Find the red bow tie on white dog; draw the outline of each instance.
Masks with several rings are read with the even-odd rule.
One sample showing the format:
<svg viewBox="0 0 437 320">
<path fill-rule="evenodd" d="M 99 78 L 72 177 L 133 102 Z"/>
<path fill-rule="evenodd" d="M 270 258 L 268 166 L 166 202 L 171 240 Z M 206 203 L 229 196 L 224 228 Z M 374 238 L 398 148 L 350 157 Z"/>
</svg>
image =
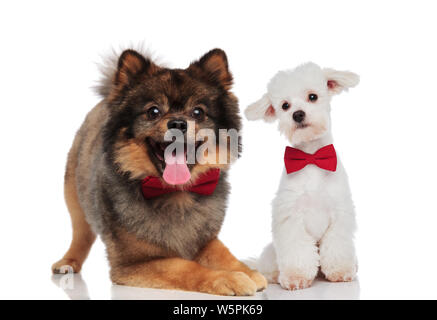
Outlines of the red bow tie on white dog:
<svg viewBox="0 0 437 320">
<path fill-rule="evenodd" d="M 286 147 L 284 158 L 285 165 L 287 173 L 288 174 L 301 170 L 309 164 L 313 164 L 325 170 L 336 171 L 337 163 L 337 158 L 335 149 L 333 144 L 323 147 L 313 154 L 309 154 L 302 151 L 298 149 L 290 147 Z"/>
</svg>

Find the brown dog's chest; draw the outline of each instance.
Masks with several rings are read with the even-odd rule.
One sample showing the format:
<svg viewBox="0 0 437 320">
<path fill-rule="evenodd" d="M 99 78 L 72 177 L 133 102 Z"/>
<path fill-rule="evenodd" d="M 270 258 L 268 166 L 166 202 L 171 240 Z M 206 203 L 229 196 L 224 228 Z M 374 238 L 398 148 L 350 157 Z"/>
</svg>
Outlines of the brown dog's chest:
<svg viewBox="0 0 437 320">
<path fill-rule="evenodd" d="M 121 201 L 119 197 L 115 196 L 109 219 L 105 219 L 107 223 L 108 236 L 102 237 L 107 240 L 108 251 L 120 251 L 120 254 L 112 254 L 123 259 L 141 259 L 145 260 L 160 257 L 178 256 L 191 260 L 207 243 L 218 235 L 225 215 L 225 197 L 220 196 L 221 192 L 219 187 L 213 195 L 205 197 L 182 193 L 175 194 L 163 197 L 154 201 L 148 201 L 143 199 L 135 201 Z"/>
</svg>

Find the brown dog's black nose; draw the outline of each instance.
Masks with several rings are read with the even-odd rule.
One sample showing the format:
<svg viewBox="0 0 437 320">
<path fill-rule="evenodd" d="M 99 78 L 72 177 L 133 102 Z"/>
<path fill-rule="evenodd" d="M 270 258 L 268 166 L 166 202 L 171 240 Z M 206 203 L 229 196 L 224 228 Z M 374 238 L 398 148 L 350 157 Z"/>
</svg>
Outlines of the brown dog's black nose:
<svg viewBox="0 0 437 320">
<path fill-rule="evenodd" d="M 304 120 L 305 116 L 305 112 L 301 110 L 294 112 L 292 118 L 293 116 L 294 121 L 298 123 L 300 123 Z"/>
<path fill-rule="evenodd" d="M 168 129 L 177 129 L 183 132 L 184 134 L 187 130 L 187 123 L 185 120 L 175 119 L 176 120 L 172 120 L 168 121 L 167 125 Z"/>
</svg>

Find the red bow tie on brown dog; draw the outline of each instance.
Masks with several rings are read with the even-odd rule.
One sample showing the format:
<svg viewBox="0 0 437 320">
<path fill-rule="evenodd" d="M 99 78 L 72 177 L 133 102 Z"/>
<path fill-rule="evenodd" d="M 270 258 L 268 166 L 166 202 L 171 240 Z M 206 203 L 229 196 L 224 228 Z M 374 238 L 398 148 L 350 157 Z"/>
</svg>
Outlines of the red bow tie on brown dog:
<svg viewBox="0 0 437 320">
<path fill-rule="evenodd" d="M 157 177 L 150 176 L 145 178 L 142 182 L 142 191 L 145 198 L 148 199 L 156 197 L 161 195 L 179 191 L 187 191 L 196 193 L 202 195 L 211 195 L 214 191 L 216 187 L 219 180 L 220 174 L 220 169 L 212 169 L 199 176 L 197 180 L 191 185 L 185 189 L 177 188 L 173 186 L 164 185 L 161 179 Z"/>
</svg>

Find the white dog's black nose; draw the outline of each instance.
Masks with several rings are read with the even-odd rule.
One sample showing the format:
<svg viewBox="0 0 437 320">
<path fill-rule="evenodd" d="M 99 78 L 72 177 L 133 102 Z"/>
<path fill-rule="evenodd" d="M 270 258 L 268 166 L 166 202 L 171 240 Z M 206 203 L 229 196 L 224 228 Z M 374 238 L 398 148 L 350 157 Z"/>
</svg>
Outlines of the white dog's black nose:
<svg viewBox="0 0 437 320">
<path fill-rule="evenodd" d="M 298 123 L 300 123 L 304 120 L 305 116 L 305 112 L 301 110 L 297 111 L 295 111 L 292 116 L 294 121 Z"/>
</svg>

